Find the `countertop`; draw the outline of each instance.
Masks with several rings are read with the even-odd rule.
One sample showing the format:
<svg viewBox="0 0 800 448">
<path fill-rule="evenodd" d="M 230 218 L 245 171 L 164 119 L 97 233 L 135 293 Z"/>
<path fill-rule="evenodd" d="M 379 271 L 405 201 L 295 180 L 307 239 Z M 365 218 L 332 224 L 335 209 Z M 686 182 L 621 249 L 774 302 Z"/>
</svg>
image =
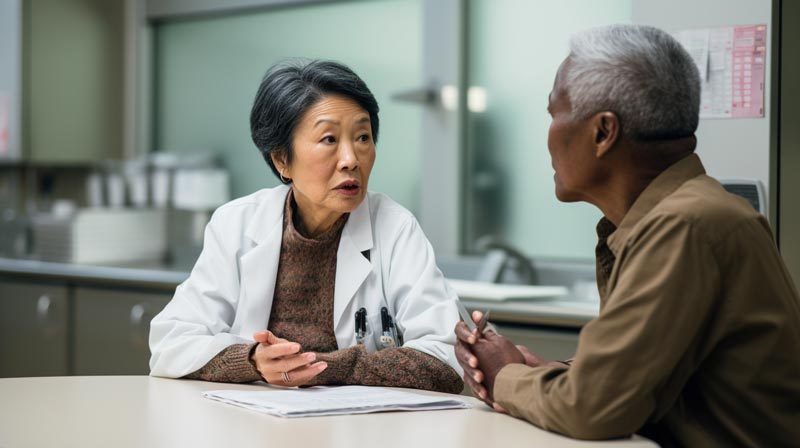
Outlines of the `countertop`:
<svg viewBox="0 0 800 448">
<path fill-rule="evenodd" d="M 189 276 L 191 265 L 170 264 L 156 261 L 122 265 L 106 264 L 100 265 L 65 263 L 22 259 L 0 258 L 0 275 L 11 275 L 23 277 L 34 277 L 68 281 L 98 283 L 172 290 Z"/>
<path fill-rule="evenodd" d="M 82 447 L 105 446 L 128 447 L 217 447 L 221 446 L 254 447 L 272 446 L 288 448 L 300 446 L 327 447 L 455 447 L 459 448 L 505 446 L 590 447 L 657 447 L 655 443 L 639 436 L 607 441 L 580 441 L 545 431 L 524 421 L 493 411 L 475 399 L 459 396 L 472 404 L 474 408 L 417 412 L 387 412 L 368 414 L 285 419 L 203 398 L 201 391 L 226 389 L 265 392 L 276 388 L 262 384 L 231 384 L 134 376 L 128 377 L 94 376 L 90 377 L 0 378 L 0 446 L 37 446 Z M 417 391 L 421 394 L 443 396 L 437 393 Z"/>
<path fill-rule="evenodd" d="M 108 285 L 120 287 L 156 289 L 163 291 L 171 291 L 188 277 L 191 269 L 191 263 L 170 263 L 157 262 L 116 265 L 97 265 L 64 263 L 22 259 L 0 258 L 0 276 L 21 280 L 28 279 L 64 281 L 68 283 L 79 284 Z M 552 326 L 578 329 L 597 315 L 599 307 L 596 301 L 577 300 L 568 296 L 563 298 L 526 301 L 507 301 L 503 302 L 471 300 L 463 301 L 468 309 L 491 310 L 492 321 L 526 325 Z"/>
</svg>

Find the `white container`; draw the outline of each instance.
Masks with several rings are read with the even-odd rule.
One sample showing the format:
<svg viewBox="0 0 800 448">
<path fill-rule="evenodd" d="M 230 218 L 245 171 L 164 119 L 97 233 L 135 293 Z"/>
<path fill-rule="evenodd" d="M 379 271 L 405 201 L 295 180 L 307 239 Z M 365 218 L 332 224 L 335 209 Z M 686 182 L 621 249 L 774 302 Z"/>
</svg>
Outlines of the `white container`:
<svg viewBox="0 0 800 448">
<path fill-rule="evenodd" d="M 35 216 L 32 225 L 36 253 L 44 260 L 80 263 L 116 263 L 162 259 L 166 252 L 167 243 L 166 210 L 150 209 L 132 209 L 87 208 L 77 210 L 74 214 L 66 218 L 58 218 L 51 214 Z"/>
<path fill-rule="evenodd" d="M 163 168 L 153 169 L 150 180 L 151 184 L 152 203 L 153 207 L 164 208 L 169 205 L 170 193 L 170 182 L 171 174 L 170 170 Z"/>
<path fill-rule="evenodd" d="M 93 173 L 86 177 L 86 195 L 87 205 L 92 208 L 103 207 L 103 177 L 98 173 Z"/>
<path fill-rule="evenodd" d="M 174 208 L 193 211 L 205 211 L 212 210 L 229 201 L 230 197 L 229 175 L 226 170 L 218 168 L 181 168 L 176 170 L 174 174 L 173 202 Z"/>
<path fill-rule="evenodd" d="M 133 207 L 142 208 L 147 206 L 148 200 L 148 180 L 146 164 L 142 161 L 127 161 L 124 166 L 125 179 L 129 195 L 130 203 Z"/>
<path fill-rule="evenodd" d="M 125 187 L 123 175 L 115 172 L 106 174 L 106 189 L 108 202 L 108 206 L 114 208 L 122 208 L 125 204 Z"/>
</svg>

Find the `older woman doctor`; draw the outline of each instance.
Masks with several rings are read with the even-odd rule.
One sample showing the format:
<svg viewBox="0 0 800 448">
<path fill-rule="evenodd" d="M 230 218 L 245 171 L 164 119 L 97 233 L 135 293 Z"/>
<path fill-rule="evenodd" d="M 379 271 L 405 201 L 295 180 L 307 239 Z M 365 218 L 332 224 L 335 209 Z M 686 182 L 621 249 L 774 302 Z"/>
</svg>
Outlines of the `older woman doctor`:
<svg viewBox="0 0 800 448">
<path fill-rule="evenodd" d="M 252 139 L 283 184 L 233 201 L 217 209 L 206 229 L 204 247 L 189 278 L 177 288 L 174 298 L 151 323 L 151 375 L 244 383 L 261 379 L 276 385 L 355 384 L 409 387 L 458 393 L 464 387 L 453 351 L 454 338 L 451 330 L 458 320 L 455 296 L 435 264 L 433 250 L 412 214 L 382 194 L 367 191 L 379 126 L 377 101 L 362 80 L 347 67 L 331 61 L 284 64 L 271 68 L 260 85 L 251 114 Z"/>
</svg>

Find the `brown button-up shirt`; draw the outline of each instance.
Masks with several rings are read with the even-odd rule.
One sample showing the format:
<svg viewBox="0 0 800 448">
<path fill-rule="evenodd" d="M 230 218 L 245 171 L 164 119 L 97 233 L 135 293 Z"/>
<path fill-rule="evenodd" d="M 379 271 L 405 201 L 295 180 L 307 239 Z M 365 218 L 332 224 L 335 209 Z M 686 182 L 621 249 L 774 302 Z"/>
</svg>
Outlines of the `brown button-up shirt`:
<svg viewBox="0 0 800 448">
<path fill-rule="evenodd" d="M 639 432 L 666 446 L 797 446 L 800 442 L 800 299 L 772 239 L 767 221 L 744 201 L 727 193 L 715 180 L 707 176 L 698 157 L 692 154 L 667 169 L 642 192 L 617 228 L 605 219 L 598 225 L 597 271 L 601 302 L 600 315 L 583 328 L 574 360 L 570 367 L 530 367 L 514 363 L 504 367 L 496 379 L 494 397 L 508 412 L 549 430 L 580 438 L 612 438 Z"/>
</svg>

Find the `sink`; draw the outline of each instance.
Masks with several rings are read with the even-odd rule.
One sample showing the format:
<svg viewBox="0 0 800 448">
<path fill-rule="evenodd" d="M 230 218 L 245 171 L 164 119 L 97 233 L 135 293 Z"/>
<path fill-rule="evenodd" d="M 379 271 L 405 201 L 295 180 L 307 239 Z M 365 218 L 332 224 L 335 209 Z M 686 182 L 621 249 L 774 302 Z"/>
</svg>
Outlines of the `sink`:
<svg viewBox="0 0 800 448">
<path fill-rule="evenodd" d="M 515 291 L 513 286 L 525 288 L 533 286 L 530 296 L 540 300 L 546 300 L 566 306 L 597 308 L 599 301 L 595 277 L 595 266 L 593 260 L 562 260 L 537 258 L 531 263 L 537 281 L 535 285 L 528 284 L 510 268 L 501 277 L 501 282 L 494 283 L 500 288 L 491 288 L 492 283 L 484 283 L 479 287 L 483 295 L 492 292 L 485 299 L 490 300 L 504 295 L 513 300 L 523 298 L 525 291 Z M 437 256 L 437 264 L 447 279 L 464 280 L 474 282 L 481 279 L 481 274 L 486 271 L 486 263 L 492 263 L 490 256 L 468 255 Z M 551 291 L 547 294 L 536 292 L 536 287 L 561 287 L 558 293 Z M 470 287 L 468 291 L 461 289 L 460 295 L 469 298 L 476 289 Z M 504 291 L 504 286 L 512 287 L 508 291 Z"/>
</svg>

